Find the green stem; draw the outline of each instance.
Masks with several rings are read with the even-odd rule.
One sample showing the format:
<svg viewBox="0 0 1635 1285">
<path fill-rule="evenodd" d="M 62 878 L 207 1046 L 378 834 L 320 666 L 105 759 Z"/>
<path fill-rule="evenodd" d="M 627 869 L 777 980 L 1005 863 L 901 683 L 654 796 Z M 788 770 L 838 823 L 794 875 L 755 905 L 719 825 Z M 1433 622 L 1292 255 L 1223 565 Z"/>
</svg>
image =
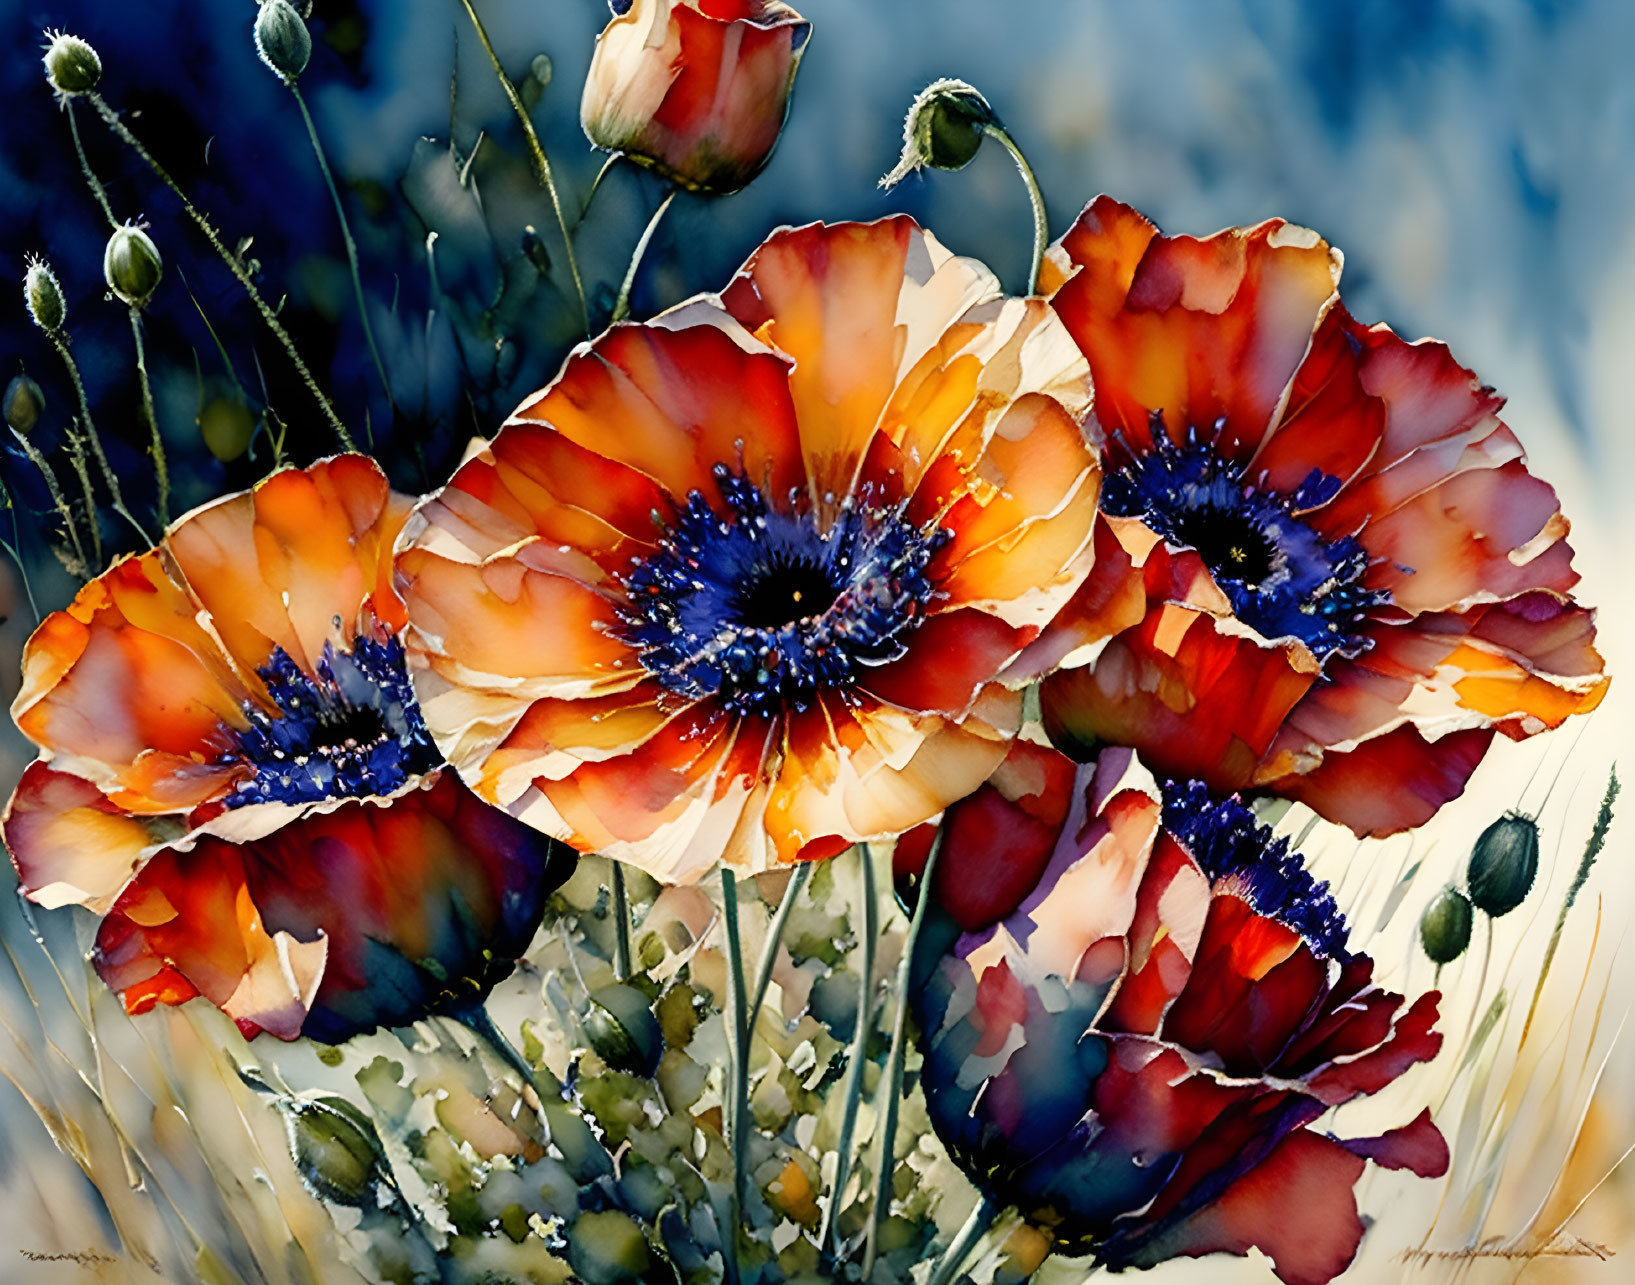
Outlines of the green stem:
<svg viewBox="0 0 1635 1285">
<path fill-rule="evenodd" d="M 927 1280 L 926 1285 L 948 1285 L 955 1277 L 972 1250 L 991 1226 L 999 1207 L 991 1196 L 984 1194 L 939 1260 Z"/>
<path fill-rule="evenodd" d="M 298 352 L 290 336 L 255 286 L 247 271 L 237 257 L 229 252 L 204 214 L 194 206 L 180 187 L 119 118 L 117 114 L 98 93 L 92 91 L 87 96 L 106 124 L 180 200 L 185 210 L 235 277 L 284 349 L 305 385 L 318 403 L 344 450 L 349 452 L 355 449 L 351 436 Z"/>
<path fill-rule="evenodd" d="M 589 330 L 588 307 L 574 249 L 548 159 L 526 108 L 512 82 L 505 72 L 471 0 L 461 0 L 505 94 L 523 128 L 537 180 L 549 195 L 564 243 L 567 259 L 581 309 L 582 323 L 588 335 Z"/>
<path fill-rule="evenodd" d="M 634 249 L 610 318 L 610 324 L 625 320 L 629 314 L 629 299 L 639 267 L 654 233 L 680 188 L 672 186 L 652 215 Z"/>
<path fill-rule="evenodd" d="M 154 406 L 145 360 L 145 352 L 141 329 L 140 309 L 132 304 L 129 309 L 134 342 L 142 409 L 150 428 L 152 441 L 151 452 L 153 456 L 156 476 L 156 510 L 161 530 L 169 526 L 168 506 L 169 490 L 168 469 Z"/>
<path fill-rule="evenodd" d="M 746 1003 L 736 878 L 730 868 L 722 867 L 723 919 L 728 955 L 728 1005 L 725 1024 L 728 1043 L 728 1073 L 726 1122 L 728 1147 L 732 1160 L 732 1194 L 721 1248 L 727 1285 L 738 1285 L 738 1234 L 743 1214 L 744 1158 L 747 1153 L 748 1105 L 748 1044 L 749 1022 Z"/>
<path fill-rule="evenodd" d="M 75 150 L 84 176 L 93 195 L 103 212 L 111 228 L 118 228 L 118 223 L 103 187 L 95 175 L 89 164 L 78 129 L 73 98 L 66 98 L 65 104 Z"/>
<path fill-rule="evenodd" d="M 872 855 L 866 843 L 857 847 L 861 868 L 862 922 L 859 935 L 860 955 L 860 984 L 858 1008 L 843 1093 L 843 1116 L 836 1150 L 837 1160 L 833 1187 L 818 1240 L 819 1253 L 839 1253 L 839 1216 L 851 1170 L 852 1144 L 860 1102 L 868 1039 L 872 1029 L 873 960 L 877 933 L 877 904 Z"/>
<path fill-rule="evenodd" d="M 355 296 L 367 344 L 388 401 L 395 416 L 396 408 L 391 387 L 374 336 L 362 288 L 356 246 L 342 202 L 313 120 L 296 82 L 292 79 L 285 80 L 298 106 L 320 169 L 335 208 L 348 261 Z"/>
<path fill-rule="evenodd" d="M 806 884 L 811 879 L 815 862 L 802 862 L 797 865 L 768 929 L 768 933 L 758 965 L 755 983 L 748 1009 L 752 1022 L 759 1013 L 774 970 L 778 950 L 788 918 Z"/>
<path fill-rule="evenodd" d="M 71 425 L 66 432 L 69 459 L 79 481 L 84 501 L 86 523 L 91 539 L 94 558 L 93 574 L 103 568 L 103 552 L 94 493 L 86 461 L 84 445 L 76 429 Z"/>
<path fill-rule="evenodd" d="M 897 971 L 896 985 L 897 995 L 891 1042 L 882 1089 L 884 1102 L 878 1153 L 876 1192 L 868 1228 L 863 1265 L 863 1279 L 871 1278 L 877 1253 L 879 1232 L 891 1206 L 895 1165 L 894 1149 L 906 1056 L 908 1000 L 913 959 L 930 899 L 931 883 L 943 845 L 945 831 L 939 827 L 919 881 L 918 893 Z"/>
<path fill-rule="evenodd" d="M 631 919 L 626 880 L 622 864 L 615 859 L 612 863 L 611 885 L 612 903 L 615 931 L 615 956 L 614 963 L 616 976 L 621 983 L 630 977 L 632 970 L 631 935 Z"/>
<path fill-rule="evenodd" d="M 23 435 L 13 430 L 13 434 L 24 452 L 44 478 L 58 514 L 63 523 L 82 573 L 88 574 L 88 566 L 76 524 L 52 470 L 40 451 Z"/>
<path fill-rule="evenodd" d="M 26 565 L 21 552 L 20 528 L 17 517 L 17 504 L 0 478 L 0 499 L 10 512 L 13 531 L 13 540 L 7 547 L 17 566 L 36 624 L 42 619 L 29 581 Z"/>
<path fill-rule="evenodd" d="M 130 512 L 123 499 L 118 480 L 107 458 L 94 425 L 83 382 L 76 363 L 73 358 L 65 335 L 60 332 L 53 332 L 50 337 L 67 369 L 78 402 L 86 436 L 112 500 L 114 510 L 134 528 L 145 544 L 154 543 L 143 527 Z"/>
<path fill-rule="evenodd" d="M 1048 237 L 1048 224 L 1043 196 L 1033 171 L 1019 147 L 1004 126 L 996 122 L 983 125 L 984 132 L 998 140 L 1011 155 L 1026 186 L 1032 210 L 1034 229 L 1033 251 L 1027 285 L 1027 294 L 1036 293 L 1040 269 Z"/>
<path fill-rule="evenodd" d="M 581 206 L 579 218 L 576 224 L 582 223 L 604 179 L 625 154 L 621 152 L 614 152 L 608 157 L 599 170 Z"/>
</svg>

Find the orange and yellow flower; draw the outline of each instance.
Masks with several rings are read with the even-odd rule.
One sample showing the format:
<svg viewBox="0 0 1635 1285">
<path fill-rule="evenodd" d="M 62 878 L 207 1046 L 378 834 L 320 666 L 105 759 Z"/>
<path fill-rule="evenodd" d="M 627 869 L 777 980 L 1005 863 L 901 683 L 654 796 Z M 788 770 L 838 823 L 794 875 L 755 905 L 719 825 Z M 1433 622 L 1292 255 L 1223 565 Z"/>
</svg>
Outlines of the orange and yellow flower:
<svg viewBox="0 0 1635 1285">
<path fill-rule="evenodd" d="M 618 326 L 572 355 L 556 382 L 524 403 L 495 438 L 409 519 L 397 563 L 415 683 L 435 742 L 482 797 L 583 850 L 598 850 L 673 882 L 697 880 L 719 860 L 744 871 L 835 854 L 852 842 L 892 835 L 928 819 L 987 779 L 1021 722 L 1021 696 L 997 679 L 1076 590 L 1088 570 L 1100 469 L 1082 426 L 1090 398 L 1085 362 L 1043 300 L 1005 298 L 985 268 L 950 254 L 905 216 L 876 222 L 782 230 L 759 248 L 721 295 L 695 299 L 646 324 Z"/>
<path fill-rule="evenodd" d="M 390 582 L 391 549 L 410 507 L 370 459 L 342 455 L 271 479 L 184 515 L 149 552 L 121 560 L 41 624 L 27 645 L 13 719 L 42 751 L 25 771 L 5 814 L 4 833 L 26 895 L 45 906 L 83 905 L 103 916 L 92 961 L 133 1013 L 204 994 L 246 1031 L 330 1040 L 479 999 L 528 945 L 547 894 L 571 872 L 572 856 L 474 797 L 440 762 L 415 705 L 397 635 L 406 617 Z"/>
<path fill-rule="evenodd" d="M 581 102 L 583 130 L 596 147 L 622 153 L 690 189 L 720 194 L 734 192 L 749 183 L 768 161 L 784 123 L 794 79 L 810 33 L 810 24 L 781 0 L 613 0 L 614 18 L 598 38 Z"/>
<path fill-rule="evenodd" d="M 1041 689 L 1046 725 L 1062 745 L 1134 745 L 1159 772 L 1205 780 L 1215 791 L 1268 790 L 1299 800 L 1361 834 L 1387 835 L 1424 822 L 1463 788 L 1497 731 L 1520 740 L 1598 705 L 1606 686 L 1590 611 L 1575 604 L 1567 526 L 1551 488 L 1528 473 L 1520 443 L 1498 416 L 1502 401 L 1437 342 L 1406 343 L 1383 325 L 1363 326 L 1338 301 L 1340 256 L 1313 233 L 1276 220 L 1203 238 L 1167 237 L 1133 209 L 1102 196 L 1048 253 L 1042 285 L 1091 364 L 1107 470 L 1096 572 L 1022 668 L 1067 664 Z"/>
</svg>

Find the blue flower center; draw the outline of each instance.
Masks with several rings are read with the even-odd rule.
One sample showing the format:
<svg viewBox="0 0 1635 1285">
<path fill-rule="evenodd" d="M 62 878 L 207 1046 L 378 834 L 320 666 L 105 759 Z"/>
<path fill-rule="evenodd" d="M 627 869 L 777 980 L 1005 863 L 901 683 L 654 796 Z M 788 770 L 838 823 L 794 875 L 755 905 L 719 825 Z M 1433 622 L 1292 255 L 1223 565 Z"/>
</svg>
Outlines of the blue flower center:
<svg viewBox="0 0 1635 1285">
<path fill-rule="evenodd" d="M 758 486 L 722 464 L 712 470 L 727 512 L 721 513 L 696 489 L 664 532 L 654 553 L 633 561 L 623 579 L 629 602 L 620 610 L 626 639 L 637 651 L 645 668 L 665 688 L 691 700 L 717 696 L 738 714 L 771 716 L 808 707 L 821 691 L 849 691 L 863 669 L 896 659 L 936 594 L 926 568 L 949 535 L 934 525 L 918 527 L 907 519 L 902 505 L 875 506 L 865 497 L 844 502 L 832 522 L 821 524 L 799 494 L 791 494 L 786 508 L 774 508 Z"/>
<path fill-rule="evenodd" d="M 1275 838 L 1237 798 L 1214 799 L 1201 781 L 1167 782 L 1163 787 L 1162 824 L 1188 851 L 1212 883 L 1229 882 L 1258 913 L 1275 919 L 1298 932 L 1319 955 L 1341 959 L 1348 958 L 1348 927 L 1326 884 L 1313 878 L 1286 837 Z"/>
<path fill-rule="evenodd" d="M 359 636 L 349 650 L 339 651 L 326 642 L 315 677 L 304 672 L 281 647 L 257 670 L 277 711 L 271 713 L 259 704 L 245 703 L 249 726 L 223 761 L 246 763 L 254 769 L 224 800 L 228 808 L 267 802 L 301 804 L 342 797 L 368 797 L 388 794 L 416 775 L 430 771 L 441 761 L 424 723 L 407 674 L 402 645 L 395 637 L 384 643 Z"/>
<path fill-rule="evenodd" d="M 1139 518 L 1170 543 L 1195 549 L 1230 602 L 1236 615 L 1267 638 L 1298 638 L 1322 661 L 1334 654 L 1357 656 L 1372 645 L 1363 631 L 1371 610 L 1390 601 L 1389 592 L 1366 588 L 1362 583 L 1371 558 L 1355 538 L 1325 539 L 1300 517 L 1334 497 L 1341 481 L 1314 469 L 1292 494 L 1260 489 L 1245 479 L 1243 467 L 1221 457 L 1212 443 L 1191 430 L 1184 445 L 1173 444 L 1157 415 L 1151 429 L 1153 450 L 1132 457 L 1105 480 L 1101 507 L 1115 516 Z"/>
</svg>

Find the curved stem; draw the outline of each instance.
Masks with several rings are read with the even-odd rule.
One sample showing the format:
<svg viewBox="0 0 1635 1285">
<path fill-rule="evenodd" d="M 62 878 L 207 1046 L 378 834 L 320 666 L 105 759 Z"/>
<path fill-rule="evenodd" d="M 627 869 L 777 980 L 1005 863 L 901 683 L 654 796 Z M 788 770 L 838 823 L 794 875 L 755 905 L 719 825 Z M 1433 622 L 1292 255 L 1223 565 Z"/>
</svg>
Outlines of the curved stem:
<svg viewBox="0 0 1635 1285">
<path fill-rule="evenodd" d="M 396 408 L 391 387 L 373 333 L 362 288 L 356 246 L 342 202 L 313 120 L 294 79 L 285 79 L 298 106 L 320 169 L 332 199 L 342 234 L 356 300 L 367 344 L 390 406 L 395 414 Z"/>
<path fill-rule="evenodd" d="M 742 1222 L 745 1158 L 747 1151 L 748 1107 L 748 1044 L 749 1022 L 746 1006 L 736 878 L 730 868 L 722 867 L 723 919 L 728 955 L 728 1002 L 725 1025 L 728 1042 L 727 1142 L 732 1159 L 732 1195 L 726 1226 L 722 1228 L 722 1251 L 726 1283 L 736 1285 L 738 1278 L 738 1230 Z"/>
<path fill-rule="evenodd" d="M 584 200 L 581 205 L 580 213 L 576 225 L 583 222 L 596 195 L 606 177 L 624 155 L 622 152 L 613 152 L 607 159 L 598 171 Z"/>
<path fill-rule="evenodd" d="M 837 1148 L 837 1162 L 833 1188 L 818 1240 L 819 1253 L 828 1253 L 838 1249 L 840 1212 L 851 1169 L 851 1147 L 860 1101 L 868 1038 L 872 1028 L 873 961 L 877 930 L 877 904 L 872 855 L 866 843 L 857 846 L 861 866 L 862 923 L 860 933 L 860 982 L 859 1001 L 844 1090 L 844 1108 Z"/>
<path fill-rule="evenodd" d="M 21 550 L 20 528 L 17 517 L 17 504 L 0 478 L 0 499 L 10 512 L 13 531 L 13 541 L 6 546 L 16 563 L 36 625 L 41 621 L 41 615 L 28 577 L 27 568 Z"/>
<path fill-rule="evenodd" d="M 114 510 L 134 528 L 144 543 L 151 544 L 153 540 L 125 505 L 117 477 L 106 456 L 95 428 L 81 375 L 63 333 L 55 332 L 50 337 L 67 369 L 79 405 L 81 418 L 88 441 L 112 500 Z"/>
<path fill-rule="evenodd" d="M 471 0 L 461 0 L 505 94 L 521 124 L 526 138 L 537 180 L 549 195 L 565 246 L 567 259 L 580 306 L 583 326 L 589 332 L 588 306 L 572 239 L 565 218 L 548 159 L 527 110 L 511 80 L 506 74 Z"/>
<path fill-rule="evenodd" d="M 156 475 L 156 510 L 161 530 L 169 525 L 168 506 L 169 486 L 167 465 L 153 401 L 145 360 L 145 351 L 142 337 L 140 310 L 133 304 L 129 310 L 141 396 L 142 410 L 150 427 L 152 439 L 151 452 L 153 456 Z"/>
<path fill-rule="evenodd" d="M 99 94 L 92 90 L 87 96 L 111 131 L 130 147 L 149 168 L 179 199 L 188 215 L 200 229 L 211 246 L 227 265 L 291 360 L 303 382 L 320 406 L 344 450 L 349 452 L 355 449 L 352 438 L 295 347 L 290 336 L 255 286 L 247 271 L 237 257 L 228 251 L 208 219 L 194 206 L 180 187 L 146 149 Z"/>
<path fill-rule="evenodd" d="M 796 868 L 770 924 L 757 971 L 748 1009 L 752 1025 L 762 1006 L 776 962 L 777 953 L 789 915 L 812 874 L 815 862 L 801 862 Z"/>
<path fill-rule="evenodd" d="M 1031 263 L 1026 292 L 1030 295 L 1036 292 L 1038 278 L 1048 236 L 1048 224 L 1043 196 L 1033 171 L 1019 147 L 1003 125 L 991 121 L 983 126 L 985 132 L 999 141 L 1011 155 L 1026 186 L 1033 214 L 1034 237 Z"/>
<path fill-rule="evenodd" d="M 972 1250 L 989 1228 L 998 1210 L 997 1203 L 985 1193 L 939 1259 L 925 1285 L 949 1285 Z"/>
<path fill-rule="evenodd" d="M 612 863 L 611 884 L 611 894 L 615 931 L 615 975 L 621 983 L 630 977 L 632 970 L 631 935 L 631 919 L 626 880 L 622 864 L 615 859 Z"/>
<path fill-rule="evenodd" d="M 48 463 L 36 447 L 20 433 L 13 429 L 13 434 L 26 455 L 42 475 L 57 511 L 63 523 L 82 572 L 88 574 L 85 552 L 71 510 L 67 504 L 56 478 Z"/>
<path fill-rule="evenodd" d="M 897 972 L 896 985 L 897 995 L 891 1042 L 882 1089 L 884 1103 L 880 1132 L 875 1196 L 868 1228 L 863 1265 L 863 1279 L 871 1277 L 876 1256 L 879 1232 L 891 1205 L 895 1167 L 894 1148 L 901 1099 L 906 1049 L 906 1029 L 912 962 L 930 898 L 931 881 L 942 849 L 945 831 L 939 826 L 920 878 L 918 895 L 909 926 Z"/>
<path fill-rule="evenodd" d="M 672 186 L 652 215 L 635 247 L 610 318 L 610 324 L 620 322 L 629 316 L 629 300 L 638 270 L 650 242 L 661 221 L 680 188 Z"/>
</svg>

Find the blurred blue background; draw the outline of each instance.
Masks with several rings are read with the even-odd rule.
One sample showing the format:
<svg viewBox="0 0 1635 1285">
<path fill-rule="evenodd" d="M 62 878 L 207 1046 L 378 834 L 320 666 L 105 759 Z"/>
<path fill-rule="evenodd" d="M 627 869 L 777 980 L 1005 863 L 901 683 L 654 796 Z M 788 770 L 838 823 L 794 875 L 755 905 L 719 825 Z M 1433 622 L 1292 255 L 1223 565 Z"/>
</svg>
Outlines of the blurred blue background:
<svg viewBox="0 0 1635 1285">
<path fill-rule="evenodd" d="M 1611 668 L 1629 655 L 1630 611 L 1618 600 L 1635 531 L 1625 493 L 1635 461 L 1635 420 L 1623 385 L 1635 345 L 1635 8 L 1625 0 L 1359 0 L 1353 3 L 1229 0 L 1133 4 L 1098 0 L 796 0 L 814 26 L 779 152 L 748 191 L 719 201 L 681 197 L 654 240 L 634 298 L 637 317 L 719 285 L 773 225 L 911 211 L 955 251 L 983 259 L 1015 288 L 1027 268 L 1030 221 L 1024 192 L 1006 155 L 990 147 L 963 173 L 918 175 L 888 194 L 875 185 L 899 153 L 902 113 L 927 80 L 958 75 L 983 89 L 1034 162 L 1057 236 L 1097 191 L 1115 192 L 1173 231 L 1201 233 L 1278 214 L 1317 229 L 1348 254 L 1343 290 L 1356 316 L 1439 338 L 1512 400 L 1508 417 L 1574 517 L 1586 599 L 1601 602 Z M 43 81 L 40 31 L 59 26 L 89 39 L 104 59 L 103 93 L 234 244 L 247 237 L 261 283 L 359 440 L 370 442 L 401 488 L 421 491 L 443 478 L 470 434 L 491 431 L 582 336 L 552 211 L 527 174 L 521 136 L 458 0 L 317 0 L 312 63 L 301 79 L 359 242 L 364 286 L 395 397 L 388 403 L 363 340 L 333 211 L 291 95 L 255 57 L 252 0 L 0 0 L 0 282 L 21 283 L 25 253 L 46 253 L 65 284 L 73 340 L 100 428 L 133 500 L 152 497 L 125 309 L 106 299 L 100 264 L 107 229 L 79 174 L 66 121 Z M 222 464 L 203 449 L 196 421 L 200 402 L 232 388 L 228 360 L 254 412 L 270 404 L 290 429 L 286 453 L 299 463 L 334 448 L 326 426 L 237 287 L 168 194 L 82 104 L 79 128 L 119 218 L 146 218 L 167 266 L 145 323 L 159 416 L 173 472 L 172 513 L 254 480 L 272 464 L 265 438 L 253 456 Z M 530 101 L 571 217 L 602 164 L 578 131 L 578 102 L 594 38 L 609 16 L 601 0 L 478 0 L 505 67 Z M 577 238 L 595 328 L 606 318 L 632 246 L 663 190 L 651 176 L 623 166 L 609 176 Z M 72 401 L 61 367 L 8 284 L 0 294 L 0 383 L 24 368 L 46 391 L 41 447 L 58 442 Z M 44 1181 L 18 1167 L 60 1162 L 18 1098 L 0 1109 L 0 1185 L 13 1191 Z M 69 584 L 24 532 L 43 608 L 63 602 Z M 26 461 L 8 444 L 0 468 L 27 507 L 46 503 Z M 12 657 L 31 622 L 18 604 L 3 636 Z M 1593 734 L 1617 750 L 1619 714 L 1605 714 Z M 25 751 L 11 743 L 0 776 L 8 791 Z"/>
</svg>

